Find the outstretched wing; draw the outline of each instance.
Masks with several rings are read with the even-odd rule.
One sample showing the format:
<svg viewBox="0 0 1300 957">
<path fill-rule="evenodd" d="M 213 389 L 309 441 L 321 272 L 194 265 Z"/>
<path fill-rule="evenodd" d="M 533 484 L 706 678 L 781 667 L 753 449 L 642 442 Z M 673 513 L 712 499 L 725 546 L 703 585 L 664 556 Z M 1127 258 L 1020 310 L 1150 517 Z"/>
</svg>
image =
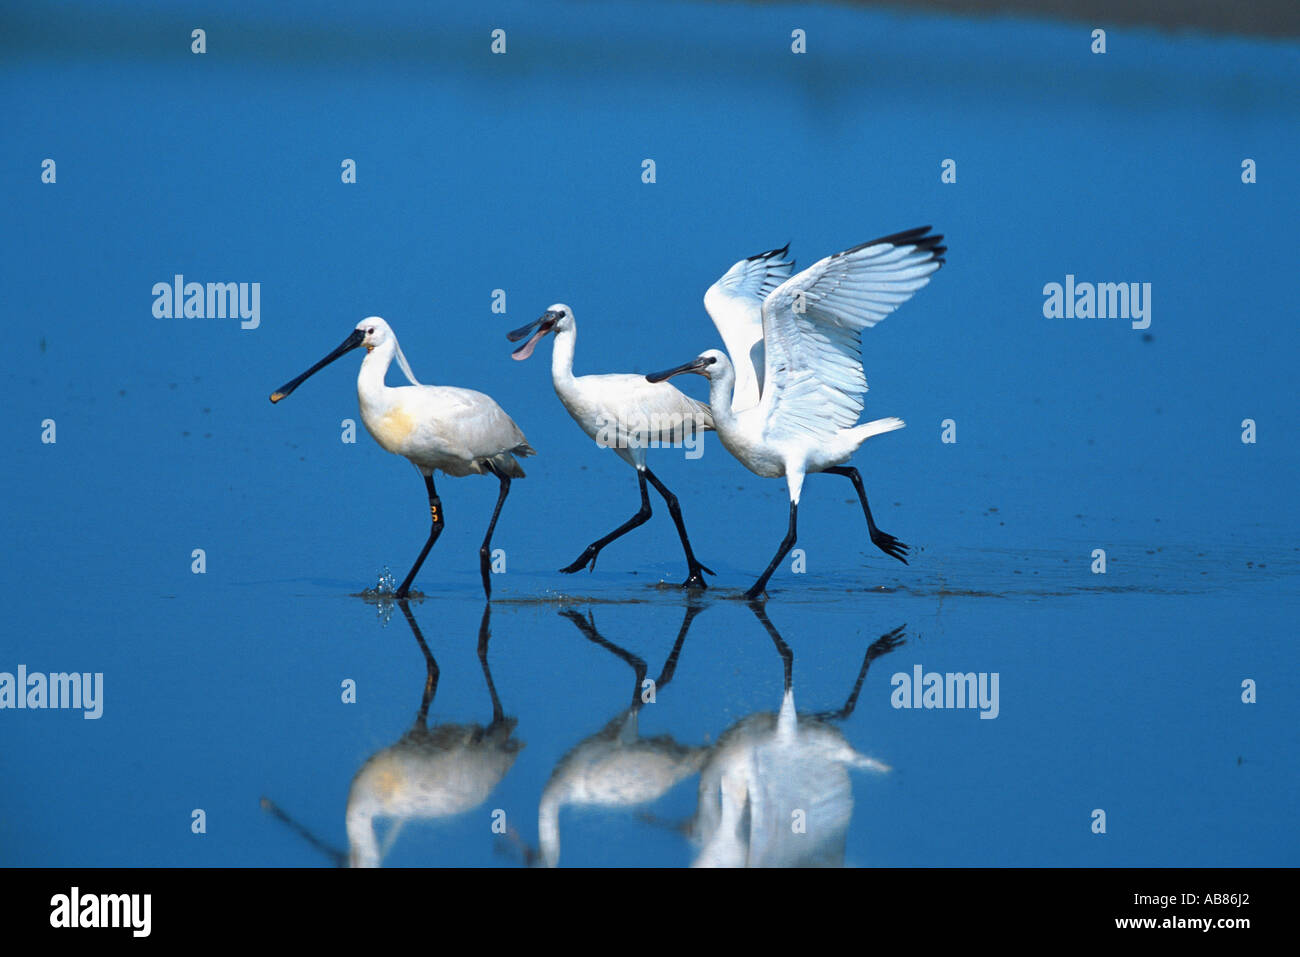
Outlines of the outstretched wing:
<svg viewBox="0 0 1300 957">
<path fill-rule="evenodd" d="M 861 330 L 875 325 L 924 286 L 943 263 L 942 235 L 929 235 L 928 225 L 874 240 L 827 257 L 782 283 L 765 301 L 762 308 L 763 338 L 766 355 L 765 382 L 762 397 L 765 421 L 817 436 L 831 435 L 855 425 L 863 408 L 862 395 L 868 390 L 861 363 Z"/>
<path fill-rule="evenodd" d="M 767 251 L 737 262 L 707 290 L 704 299 L 705 307 L 724 342 L 736 372 L 736 384 L 733 396 L 732 409 L 738 412 L 758 404 L 762 388 L 764 365 L 762 305 L 765 299 L 792 274 L 794 262 L 784 260 L 789 248 L 788 243 L 784 248 Z"/>
</svg>

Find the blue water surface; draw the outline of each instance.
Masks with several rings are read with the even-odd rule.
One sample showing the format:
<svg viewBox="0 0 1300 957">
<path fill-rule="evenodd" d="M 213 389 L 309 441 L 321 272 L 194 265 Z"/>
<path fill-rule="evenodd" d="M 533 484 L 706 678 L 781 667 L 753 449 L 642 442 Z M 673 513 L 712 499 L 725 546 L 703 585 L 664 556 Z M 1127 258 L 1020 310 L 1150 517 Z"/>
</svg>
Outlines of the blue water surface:
<svg viewBox="0 0 1300 957">
<path fill-rule="evenodd" d="M 1 576 L 8 595 L 0 670 L 103 673 L 104 713 L 0 709 L 0 862 L 9 865 L 329 865 L 349 849 L 345 820 L 353 778 L 382 749 L 412 775 L 461 738 L 464 780 L 504 731 L 522 748 L 476 803 L 388 831 L 385 865 L 517 865 L 539 861 L 539 805 L 564 756 L 609 728 L 624 750 L 683 748 L 681 775 L 652 797 L 615 799 L 560 810 L 561 865 L 687 865 L 703 854 L 710 775 L 724 766 L 784 816 L 776 785 L 811 819 L 826 862 L 856 865 L 1292 865 L 1300 860 L 1294 817 L 1300 692 L 1293 641 L 1300 605 L 1294 241 L 1300 53 L 1295 44 L 1111 28 L 1105 55 L 1092 54 L 1089 26 L 786 5 L 501 3 L 472 12 L 414 3 L 49 5 L 0 13 L 1 274 L 8 316 Z M 530 362 L 511 363 L 505 333 L 562 300 L 576 313 L 579 372 L 654 372 L 720 344 L 700 299 L 735 260 L 788 242 L 800 265 L 871 238 L 929 222 L 947 237 L 948 263 L 913 300 L 864 336 L 868 418 L 900 415 L 909 427 L 872 440 L 856 455 L 879 525 L 914 547 L 907 567 L 874 548 L 847 480 L 810 476 L 798 516 L 804 571 L 780 566 L 763 618 L 737 598 L 768 562 L 786 527 L 786 483 L 752 476 L 710 436 L 698 461 L 664 450 L 650 464 L 679 497 L 698 556 L 715 571 L 663 686 L 627 720 L 640 675 L 661 679 L 690 607 L 679 543 L 665 511 L 603 553 L 595 571 L 569 577 L 555 571 L 637 509 L 634 473 L 571 422 L 549 384 L 549 339 Z M 508 499 L 494 540 L 504 553 L 486 630 L 476 553 L 498 489 L 490 478 L 439 479 L 448 527 L 421 572 L 411 612 L 438 678 L 401 610 L 355 597 L 387 567 L 401 577 L 427 536 L 426 494 L 414 468 L 344 426 L 358 416 L 351 355 L 274 407 L 267 394 L 327 353 L 366 315 L 386 317 L 421 381 L 490 392 L 538 449 Z M 1078 281 L 1151 283 L 1151 321 L 1044 318 L 1044 285 Z M 186 280 L 260 283 L 260 321 L 154 317 L 154 284 Z M 893 675 L 925 671 L 999 675 L 999 710 L 895 708 Z M 748 779 L 722 746 L 783 705 L 784 665 L 776 633 L 790 650 L 796 744 L 755 733 Z M 814 757 L 814 733 L 882 763 L 886 773 Z M 851 713 L 815 720 L 846 705 L 872 642 L 902 626 L 902 642 L 872 658 Z M 727 845 L 755 862 L 795 863 L 771 837 Z M 378 791 L 405 794 L 401 771 L 378 769 Z M 316 837 L 323 851 L 264 807 L 264 796 Z M 428 731 L 408 734 L 429 689 Z M 507 53 L 490 53 L 492 29 L 506 30 Z M 205 29 L 207 53 L 190 52 L 192 29 Z M 790 52 L 794 28 L 806 30 L 807 54 Z"/>
</svg>

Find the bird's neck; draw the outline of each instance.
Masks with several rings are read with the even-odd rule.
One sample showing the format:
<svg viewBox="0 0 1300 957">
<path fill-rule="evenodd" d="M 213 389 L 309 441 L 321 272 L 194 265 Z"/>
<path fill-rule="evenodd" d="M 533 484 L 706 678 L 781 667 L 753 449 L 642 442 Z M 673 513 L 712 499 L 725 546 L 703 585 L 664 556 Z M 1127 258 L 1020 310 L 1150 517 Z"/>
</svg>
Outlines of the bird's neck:
<svg viewBox="0 0 1300 957">
<path fill-rule="evenodd" d="M 368 807 L 349 807 L 346 816 L 346 831 L 348 836 L 351 867 L 379 867 L 381 854 L 373 826 L 373 809 Z"/>
<path fill-rule="evenodd" d="M 359 400 L 363 406 L 369 405 L 373 406 L 382 404 L 386 392 L 389 388 L 385 381 L 387 371 L 394 357 L 396 349 L 394 342 L 390 340 L 368 352 L 362 363 L 357 383 Z"/>
<path fill-rule="evenodd" d="M 732 408 L 732 403 L 735 380 L 734 374 L 725 373 L 710 379 L 709 402 L 715 428 L 719 433 L 733 430 L 736 426 L 736 414 Z"/>
<path fill-rule="evenodd" d="M 539 804 L 538 830 L 539 834 L 539 853 L 544 867 L 558 867 L 560 848 L 559 815 L 561 803 L 560 796 L 548 788 Z"/>
<path fill-rule="evenodd" d="M 574 383 L 573 367 L 576 343 L 576 328 L 570 327 L 556 333 L 553 346 L 552 361 L 552 374 L 553 384 L 558 392 Z"/>
</svg>

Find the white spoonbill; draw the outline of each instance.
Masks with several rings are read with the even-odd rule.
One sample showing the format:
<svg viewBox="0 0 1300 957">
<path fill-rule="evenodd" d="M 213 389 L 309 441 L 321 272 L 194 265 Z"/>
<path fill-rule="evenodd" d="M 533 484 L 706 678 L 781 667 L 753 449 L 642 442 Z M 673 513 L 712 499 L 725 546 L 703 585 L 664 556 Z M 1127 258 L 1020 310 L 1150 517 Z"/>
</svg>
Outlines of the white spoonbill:
<svg viewBox="0 0 1300 957">
<path fill-rule="evenodd" d="M 688 397 L 668 383 L 648 383 L 645 376 L 635 374 L 573 375 L 577 326 L 571 308 L 557 302 L 535 321 L 507 335 L 512 342 L 533 335 L 511 355 L 517 360 L 527 360 L 539 340 L 552 331 L 555 335 L 552 362 L 552 382 L 560 401 L 583 430 L 599 444 L 609 447 L 637 471 L 642 507 L 631 519 L 605 536 L 591 543 L 575 561 L 560 571 L 572 574 L 587 566 L 594 570 L 599 551 L 616 539 L 646 522 L 652 514 L 646 483 L 648 479 L 663 498 L 679 534 L 688 564 L 688 576 L 682 587 L 707 588 L 702 572 L 714 573 L 695 558 L 676 497 L 646 465 L 646 448 L 679 443 L 714 427 L 709 405 Z"/>
<path fill-rule="evenodd" d="M 843 465 L 869 437 L 904 427 L 903 420 L 891 417 L 858 424 L 867 385 L 862 366 L 860 334 L 908 300 L 943 263 L 942 235 L 930 235 L 926 226 L 867 242 L 823 259 L 772 289 L 761 301 L 763 372 L 759 405 L 735 412 L 737 374 L 725 353 L 711 349 L 681 366 L 645 377 L 655 383 L 689 371 L 710 379 L 710 406 L 721 443 L 752 472 L 763 477 L 786 477 L 790 495 L 789 528 L 774 558 L 745 596 L 752 601 L 764 593 L 768 579 L 796 541 L 797 508 L 806 474 L 825 471 L 850 478 L 861 502 L 872 543 L 905 564 L 908 546 L 876 527 L 858 470 Z M 757 298 L 757 291 L 735 293 Z M 728 275 L 745 265 L 739 262 Z"/>
<path fill-rule="evenodd" d="M 476 724 L 428 723 L 428 712 L 436 696 L 440 671 L 406 600 L 398 602 L 426 661 L 426 679 L 421 705 L 411 729 L 398 742 L 373 754 L 354 777 L 348 795 L 345 820 L 350 850 L 349 859 L 353 867 L 378 867 L 406 821 L 417 819 L 438 819 L 462 814 L 484 804 L 513 765 L 524 743 L 512 737 L 518 719 L 505 716 L 488 664 L 488 643 L 490 639 L 490 604 L 485 604 L 479 630 L 478 655 L 492 704 L 492 722 L 486 726 Z M 383 848 L 379 844 L 373 823 L 380 817 L 392 820 Z"/>
<path fill-rule="evenodd" d="M 792 676 L 793 654 L 758 604 L 752 607 L 780 652 L 785 668 L 785 687 L 779 713 L 754 713 L 731 726 L 718 739 L 701 773 L 698 808 L 692 831 L 700 849 L 692 867 L 787 867 L 842 866 L 854 802 L 849 769 L 889 772 L 888 766 L 857 751 L 832 721 L 843 721 L 852 715 L 871 662 L 904 643 L 904 625 L 880 637 L 867 650 L 850 696 L 838 711 L 812 714 L 796 712 Z M 805 826 L 797 831 L 790 824 L 798 818 Z"/>
<path fill-rule="evenodd" d="M 490 548 L 492 535 L 513 478 L 522 478 L 525 474 L 515 457 L 535 454 L 518 427 L 493 399 L 483 393 L 462 388 L 418 384 L 389 325 L 380 316 L 363 319 L 336 350 L 270 395 L 272 404 L 281 401 L 318 370 L 361 345 L 368 351 L 356 380 L 362 423 L 380 446 L 411 461 L 424 477 L 432 522 L 431 532 L 414 565 L 393 596 L 398 599 L 407 598 L 413 580 L 444 527 L 444 515 L 432 476 L 436 469 L 454 477 L 489 473 L 499 478 L 499 496 L 480 551 L 480 569 L 485 595 L 490 598 Z M 385 375 L 394 357 L 411 385 L 391 388 L 385 384 Z"/>
<path fill-rule="evenodd" d="M 560 852 L 560 812 L 564 806 L 624 808 L 647 804 L 663 796 L 680 781 L 699 771 L 709 749 L 680 744 L 669 735 L 642 738 L 638 725 L 647 670 L 644 660 L 601 636 L 590 616 L 585 619 L 571 608 L 560 612 L 571 620 L 588 639 L 614 653 L 632 667 L 635 673 L 631 705 L 608 722 L 606 726 L 568 751 L 557 764 L 541 795 L 538 817 L 540 859 L 543 866 L 558 867 Z M 676 642 L 654 686 L 661 693 L 671 679 L 690 625 L 703 606 L 688 605 Z"/>
</svg>

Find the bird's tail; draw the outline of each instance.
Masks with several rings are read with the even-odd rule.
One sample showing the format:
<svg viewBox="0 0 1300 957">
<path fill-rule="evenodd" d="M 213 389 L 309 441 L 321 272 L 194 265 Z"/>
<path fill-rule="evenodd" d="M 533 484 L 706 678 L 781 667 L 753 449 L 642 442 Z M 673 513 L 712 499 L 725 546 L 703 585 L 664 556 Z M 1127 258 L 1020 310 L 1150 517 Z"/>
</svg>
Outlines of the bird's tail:
<svg viewBox="0 0 1300 957">
<path fill-rule="evenodd" d="M 890 766 L 867 756 L 855 752 L 850 748 L 848 751 L 849 757 L 846 762 L 849 766 L 863 770 L 868 770 L 886 774 L 892 770 Z"/>
<path fill-rule="evenodd" d="M 852 439 L 855 447 L 859 446 L 868 439 L 876 435 L 904 428 L 906 423 L 900 418 L 894 417 L 888 417 L 863 423 L 849 430 L 849 435 Z"/>
<path fill-rule="evenodd" d="M 502 452 L 483 460 L 490 464 L 491 469 L 497 473 L 512 478 L 525 478 L 525 473 L 514 455 L 525 456 L 537 453 L 526 443 L 522 443 L 508 451 Z"/>
</svg>

